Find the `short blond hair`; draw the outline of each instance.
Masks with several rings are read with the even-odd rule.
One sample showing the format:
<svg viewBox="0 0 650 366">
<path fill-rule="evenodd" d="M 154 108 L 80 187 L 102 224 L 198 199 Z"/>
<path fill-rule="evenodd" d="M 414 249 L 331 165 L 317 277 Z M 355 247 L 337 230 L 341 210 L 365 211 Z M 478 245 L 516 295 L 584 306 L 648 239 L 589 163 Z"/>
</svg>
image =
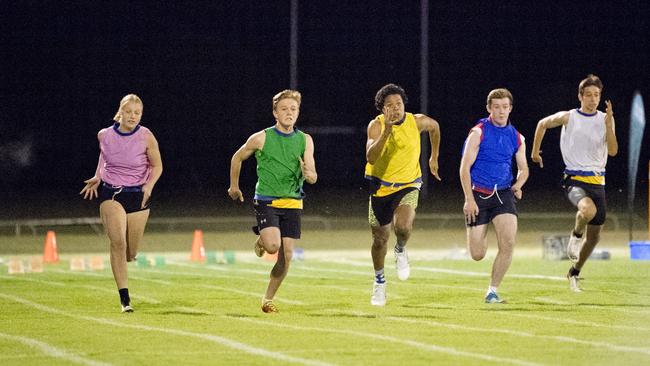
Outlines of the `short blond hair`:
<svg viewBox="0 0 650 366">
<path fill-rule="evenodd" d="M 298 104 L 300 107 L 301 99 L 301 93 L 295 90 L 287 89 L 284 90 L 276 94 L 273 98 L 273 110 L 275 111 L 279 102 L 283 99 L 291 99 L 295 100 Z"/>
<path fill-rule="evenodd" d="M 489 93 L 487 97 L 487 105 L 490 106 L 493 99 L 496 99 L 509 98 L 511 106 L 513 103 L 513 97 L 510 91 L 504 88 L 499 88 L 491 91 Z"/>
<path fill-rule="evenodd" d="M 127 104 L 131 102 L 136 103 L 140 103 L 138 104 L 143 105 L 143 103 L 140 97 L 134 94 L 128 94 L 121 99 L 119 107 L 113 119 L 114 121 L 121 122 L 121 114 L 120 116 L 123 107 Z"/>
</svg>

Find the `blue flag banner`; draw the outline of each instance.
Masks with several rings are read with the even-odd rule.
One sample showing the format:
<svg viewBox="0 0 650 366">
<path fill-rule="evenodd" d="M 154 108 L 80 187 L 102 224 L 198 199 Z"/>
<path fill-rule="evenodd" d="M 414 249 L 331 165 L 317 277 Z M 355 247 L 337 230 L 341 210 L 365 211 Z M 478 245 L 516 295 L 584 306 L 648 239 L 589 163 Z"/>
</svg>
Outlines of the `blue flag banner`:
<svg viewBox="0 0 650 366">
<path fill-rule="evenodd" d="M 641 94 L 637 91 L 636 91 L 633 98 L 630 116 L 628 166 L 628 208 L 631 208 L 635 195 L 635 189 L 639 158 L 641 147 L 642 139 L 645 127 L 645 119 L 644 106 Z"/>
</svg>

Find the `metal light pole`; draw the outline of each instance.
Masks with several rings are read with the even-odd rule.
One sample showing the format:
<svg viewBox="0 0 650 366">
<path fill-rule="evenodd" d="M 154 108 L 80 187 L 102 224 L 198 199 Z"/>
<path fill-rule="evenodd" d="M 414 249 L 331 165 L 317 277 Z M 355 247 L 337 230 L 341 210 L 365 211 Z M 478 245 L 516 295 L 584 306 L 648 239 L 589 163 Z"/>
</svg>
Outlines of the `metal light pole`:
<svg viewBox="0 0 650 366">
<path fill-rule="evenodd" d="M 297 52 L 298 44 L 298 0 L 291 0 L 290 5 L 290 22 L 291 26 L 290 43 L 290 89 L 295 90 L 297 89 L 298 81 L 297 67 L 298 59 L 298 50 Z"/>
</svg>

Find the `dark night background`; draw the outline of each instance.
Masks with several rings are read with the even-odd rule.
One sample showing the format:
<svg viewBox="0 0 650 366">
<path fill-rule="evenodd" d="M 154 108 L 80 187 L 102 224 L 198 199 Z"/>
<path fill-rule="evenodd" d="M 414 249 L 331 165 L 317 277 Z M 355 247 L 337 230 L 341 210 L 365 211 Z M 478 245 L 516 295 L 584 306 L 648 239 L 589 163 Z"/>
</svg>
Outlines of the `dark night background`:
<svg viewBox="0 0 650 366">
<path fill-rule="evenodd" d="M 151 129 L 159 141 L 165 170 L 153 194 L 162 215 L 220 214 L 235 205 L 227 198 L 229 161 L 233 153 L 251 134 L 274 123 L 271 112 L 271 97 L 289 86 L 290 1 L 198 1 L 157 4 L 153 2 L 45 1 L 3 1 L 0 6 L 1 78 L 0 186 L 1 218 L 97 215 L 96 204 L 84 203 L 78 195 L 83 180 L 93 176 L 98 156 L 97 130 L 109 125 L 123 95 L 136 92 L 144 101 L 143 124 Z M 362 213 L 366 208 L 363 175 L 366 124 L 376 115 L 372 100 L 377 89 L 390 81 L 402 85 L 411 98 L 406 110 L 417 113 L 426 107 L 429 115 L 440 122 L 442 132 L 440 167 L 443 182 L 427 186 L 425 201 L 447 199 L 446 207 L 460 211 L 462 196 L 458 175 L 462 142 L 477 119 L 486 116 L 485 99 L 491 88 L 506 87 L 514 94 L 513 123 L 526 136 L 529 156 L 537 120 L 552 113 L 578 107 L 577 85 L 589 72 L 599 75 L 605 84 L 603 99 L 613 100 L 620 154 L 608 161 L 607 187 L 611 207 L 623 211 L 626 203 L 629 112 L 633 92 L 639 89 L 649 104 L 650 5 L 647 1 L 599 2 L 430 1 L 429 9 L 429 106 L 420 105 L 420 1 L 301 1 L 299 7 L 298 89 L 304 94 L 298 127 L 314 136 L 319 182 L 306 188 L 310 201 L 331 203 L 328 214 L 347 213 L 339 197 L 348 197 Z M 563 165 L 559 150 L 559 128 L 548 132 L 543 144 L 544 170 L 531 165 L 531 177 L 524 189 L 527 207 L 534 210 L 568 208 L 557 185 Z M 645 129 L 637 185 L 637 212 L 645 217 L 650 133 Z M 248 199 L 254 191 L 254 161 L 246 161 L 240 186 Z M 348 127 L 350 134 L 323 134 L 324 127 Z M 323 213 L 321 205 L 309 205 L 305 206 L 310 213 Z"/>
</svg>

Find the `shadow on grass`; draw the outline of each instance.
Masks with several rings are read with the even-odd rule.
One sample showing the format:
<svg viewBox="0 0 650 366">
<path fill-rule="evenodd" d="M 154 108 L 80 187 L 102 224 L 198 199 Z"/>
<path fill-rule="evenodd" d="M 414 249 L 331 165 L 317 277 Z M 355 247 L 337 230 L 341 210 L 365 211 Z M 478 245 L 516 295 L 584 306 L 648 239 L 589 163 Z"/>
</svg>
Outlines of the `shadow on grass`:
<svg viewBox="0 0 650 366">
<path fill-rule="evenodd" d="M 206 312 L 199 311 L 195 311 L 171 310 L 164 310 L 166 311 L 162 311 L 158 312 L 158 314 L 163 315 L 181 315 L 200 316 L 204 316 L 211 315 L 210 313 Z"/>
<path fill-rule="evenodd" d="M 339 313 L 331 313 L 327 314 L 317 313 L 306 313 L 307 316 L 314 317 L 320 317 L 327 318 L 331 317 L 338 318 L 363 318 L 374 319 L 378 318 L 378 316 L 374 314 L 361 314 Z"/>
<path fill-rule="evenodd" d="M 255 318 L 259 316 L 253 316 L 246 314 L 240 314 L 230 313 L 226 313 L 225 315 L 226 317 L 237 318 Z"/>
</svg>

